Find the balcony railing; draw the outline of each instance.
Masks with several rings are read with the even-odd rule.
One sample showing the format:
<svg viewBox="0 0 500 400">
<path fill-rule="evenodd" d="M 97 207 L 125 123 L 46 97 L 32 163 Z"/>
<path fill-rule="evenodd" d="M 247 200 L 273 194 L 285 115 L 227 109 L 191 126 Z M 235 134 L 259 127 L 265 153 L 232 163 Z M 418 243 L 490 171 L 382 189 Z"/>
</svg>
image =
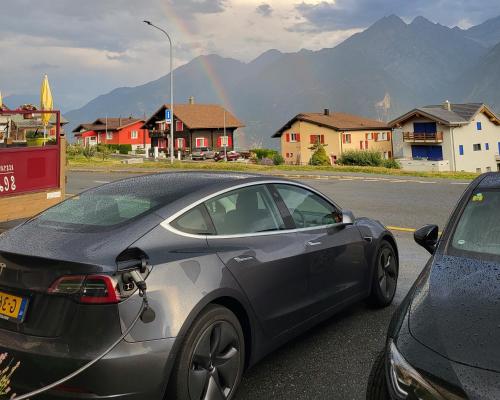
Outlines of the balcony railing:
<svg viewBox="0 0 500 400">
<path fill-rule="evenodd" d="M 443 132 L 427 133 L 407 132 L 403 132 L 403 140 L 406 142 L 412 142 L 435 143 L 443 143 Z"/>
</svg>

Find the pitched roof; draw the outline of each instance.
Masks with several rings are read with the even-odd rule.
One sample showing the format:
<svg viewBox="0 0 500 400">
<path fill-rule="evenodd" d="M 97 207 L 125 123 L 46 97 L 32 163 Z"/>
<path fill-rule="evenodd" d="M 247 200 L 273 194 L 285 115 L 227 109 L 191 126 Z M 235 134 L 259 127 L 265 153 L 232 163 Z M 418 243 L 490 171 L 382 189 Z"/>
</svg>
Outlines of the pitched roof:
<svg viewBox="0 0 500 400">
<path fill-rule="evenodd" d="M 220 105 L 210 104 L 176 104 L 174 107 L 174 113 L 176 118 L 183 122 L 184 125 L 189 129 L 218 129 L 224 127 L 224 113 L 225 115 L 225 126 L 228 128 L 238 128 L 246 126 L 230 112 Z M 164 113 L 166 109 L 170 109 L 170 105 L 162 105 L 153 115 L 153 116 L 146 121 L 145 125 L 158 120 L 164 120 Z"/>
<path fill-rule="evenodd" d="M 289 121 L 275 133 L 272 137 L 281 137 L 282 133 L 289 128 L 297 121 L 303 121 L 311 123 L 338 131 L 374 130 L 387 130 L 391 128 L 386 123 L 371 119 L 351 114 L 336 112 L 326 115 L 323 113 L 302 113 L 297 115 Z"/>
<path fill-rule="evenodd" d="M 10 117 L 11 121 L 15 123 L 17 127 L 22 128 L 29 128 L 44 127 L 40 118 L 35 118 L 25 119 L 22 114 L 17 114 L 13 113 Z M 50 125 L 56 125 L 56 116 L 52 114 L 51 115 L 49 122 Z M 60 122 L 61 126 L 65 125 L 69 122 L 61 114 L 60 118 Z"/>
<path fill-rule="evenodd" d="M 82 131 L 92 131 L 101 132 L 106 130 L 111 131 L 120 130 L 124 128 L 134 124 L 138 122 L 144 122 L 144 119 L 134 118 L 131 117 L 127 118 L 114 118 L 107 118 L 107 126 L 106 123 L 106 118 L 99 118 L 92 122 L 88 123 L 83 123 L 78 126 L 72 131 L 76 133 Z"/>
<path fill-rule="evenodd" d="M 491 121 L 500 126 L 500 119 L 488 106 L 483 103 L 467 103 L 461 104 L 450 103 L 450 111 L 442 106 L 444 105 L 429 105 L 417 108 L 414 109 L 399 117 L 389 123 L 393 127 L 403 123 L 417 115 L 423 116 L 449 126 L 456 125 L 465 125 L 471 122 L 479 112 L 484 112 L 489 117 Z"/>
</svg>

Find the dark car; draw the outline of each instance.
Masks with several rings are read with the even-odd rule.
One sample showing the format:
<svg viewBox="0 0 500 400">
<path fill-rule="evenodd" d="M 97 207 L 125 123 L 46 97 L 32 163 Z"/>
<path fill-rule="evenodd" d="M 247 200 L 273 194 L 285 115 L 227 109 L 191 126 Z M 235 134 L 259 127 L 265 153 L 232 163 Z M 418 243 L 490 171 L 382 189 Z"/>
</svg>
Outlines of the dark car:
<svg viewBox="0 0 500 400">
<path fill-rule="evenodd" d="M 500 173 L 489 173 L 481 176 L 470 185 L 457 205 L 440 239 L 437 225 L 425 226 L 415 233 L 415 240 L 431 253 L 432 257 L 393 317 L 388 333 L 386 347 L 376 360 L 371 373 L 367 394 L 367 400 L 439 399 L 468 399 L 495 400 L 500 399 Z"/>
<path fill-rule="evenodd" d="M 147 296 L 155 317 L 137 323 L 115 350 L 84 373 L 52 391 L 45 398 L 112 399 L 232 399 L 245 369 L 285 342 L 354 302 L 367 299 L 376 306 L 387 306 L 393 299 L 398 277 L 398 252 L 394 238 L 381 223 L 365 218 L 357 219 L 316 190 L 297 182 L 255 175 L 178 172 L 130 178 L 89 190 L 42 213 L 37 217 L 0 236 L 0 298 L 9 299 L 9 308 L 0 307 L 0 353 L 7 353 L 11 364 L 21 362 L 11 381 L 14 392 L 24 393 L 57 380 L 97 357 L 126 331 L 138 314 L 143 300 L 130 277 L 133 271 L 147 282 Z"/>
<path fill-rule="evenodd" d="M 226 157 L 227 161 L 234 161 L 238 160 L 241 156 L 237 151 L 227 151 L 226 153 Z M 220 161 L 224 160 L 225 156 L 224 152 L 222 151 L 218 152 L 215 153 L 214 160 L 216 161 Z"/>
<path fill-rule="evenodd" d="M 214 158 L 216 153 L 214 151 L 207 147 L 203 147 L 201 148 L 194 148 L 191 154 L 191 159 L 196 160 L 201 160 L 212 159 Z"/>
</svg>

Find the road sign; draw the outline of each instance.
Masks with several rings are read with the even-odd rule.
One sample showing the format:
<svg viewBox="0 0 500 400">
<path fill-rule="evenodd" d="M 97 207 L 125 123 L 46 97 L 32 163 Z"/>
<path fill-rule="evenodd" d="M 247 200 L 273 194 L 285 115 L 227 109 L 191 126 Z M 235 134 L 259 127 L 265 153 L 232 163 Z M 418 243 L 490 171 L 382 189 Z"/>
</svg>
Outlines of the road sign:
<svg viewBox="0 0 500 400">
<path fill-rule="evenodd" d="M 172 118 L 171 111 L 170 109 L 166 109 L 165 112 L 165 116 L 166 124 L 170 125 L 172 122 Z"/>
</svg>

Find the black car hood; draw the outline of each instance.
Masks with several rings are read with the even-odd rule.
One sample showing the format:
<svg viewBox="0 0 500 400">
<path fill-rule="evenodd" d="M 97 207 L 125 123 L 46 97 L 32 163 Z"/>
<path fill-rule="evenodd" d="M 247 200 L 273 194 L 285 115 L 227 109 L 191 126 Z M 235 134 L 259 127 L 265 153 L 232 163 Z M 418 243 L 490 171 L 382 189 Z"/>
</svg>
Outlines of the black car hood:
<svg viewBox="0 0 500 400">
<path fill-rule="evenodd" d="M 413 337 L 428 347 L 453 361 L 484 369 L 500 372 L 500 265 L 471 259 L 448 256 L 436 255 L 426 279 L 417 288 L 410 307 L 409 329 Z"/>
<path fill-rule="evenodd" d="M 142 236 L 163 221 L 161 217 L 153 213 L 115 229 L 90 232 L 77 232 L 55 227 L 50 227 L 38 222 L 36 218 L 6 232 L 0 235 L 0 253 L 10 253 L 41 258 L 79 263 L 94 264 L 116 268 L 116 257 L 123 251 Z"/>
</svg>

